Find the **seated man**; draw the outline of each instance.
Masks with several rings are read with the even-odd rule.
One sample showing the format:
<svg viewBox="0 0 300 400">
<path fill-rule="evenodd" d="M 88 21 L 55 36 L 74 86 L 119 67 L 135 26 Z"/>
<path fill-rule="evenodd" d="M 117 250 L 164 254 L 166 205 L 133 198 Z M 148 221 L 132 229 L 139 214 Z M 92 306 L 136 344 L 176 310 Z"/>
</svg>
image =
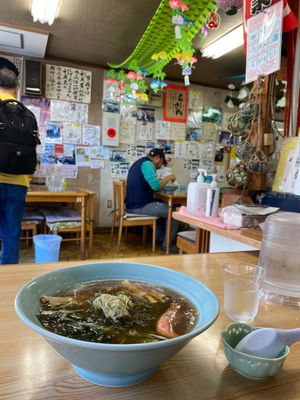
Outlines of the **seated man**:
<svg viewBox="0 0 300 400">
<path fill-rule="evenodd" d="M 157 178 L 156 170 L 167 164 L 163 149 L 155 148 L 150 151 L 148 155 L 136 161 L 129 170 L 127 179 L 126 204 L 126 208 L 128 212 L 158 217 L 156 237 L 158 242 L 162 242 L 162 249 L 166 250 L 166 225 L 168 214 L 168 204 L 154 200 L 154 192 L 158 191 L 168 183 L 175 181 L 176 177 L 175 175 L 169 175 L 161 179 Z M 172 220 L 171 241 L 175 241 L 179 222 Z M 170 247 L 170 251 L 178 252 L 178 248 L 174 245 Z"/>
</svg>

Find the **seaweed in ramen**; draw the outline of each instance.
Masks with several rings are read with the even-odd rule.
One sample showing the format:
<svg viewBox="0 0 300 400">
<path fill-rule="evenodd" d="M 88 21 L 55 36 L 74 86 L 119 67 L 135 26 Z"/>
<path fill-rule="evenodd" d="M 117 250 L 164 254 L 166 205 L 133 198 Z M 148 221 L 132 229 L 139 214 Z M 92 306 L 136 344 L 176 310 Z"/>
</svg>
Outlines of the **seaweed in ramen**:
<svg viewBox="0 0 300 400">
<path fill-rule="evenodd" d="M 158 341 L 176 337 L 189 332 L 195 324 L 198 316 L 194 306 L 183 296 L 173 291 L 160 286 L 136 281 L 120 280 L 107 280 L 105 281 L 93 281 L 77 285 L 59 292 L 52 296 L 40 296 L 41 308 L 37 317 L 44 327 L 54 333 L 76 339 L 94 342 L 121 344 L 140 343 Z"/>
</svg>

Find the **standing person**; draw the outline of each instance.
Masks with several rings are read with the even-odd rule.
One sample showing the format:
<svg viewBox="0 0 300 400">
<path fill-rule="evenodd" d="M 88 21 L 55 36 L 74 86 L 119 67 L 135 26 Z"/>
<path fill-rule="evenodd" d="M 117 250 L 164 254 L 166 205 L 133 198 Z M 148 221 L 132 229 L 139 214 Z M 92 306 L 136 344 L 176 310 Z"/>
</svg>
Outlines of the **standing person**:
<svg viewBox="0 0 300 400">
<path fill-rule="evenodd" d="M 154 200 L 154 193 L 164 187 L 167 183 L 175 181 L 176 177 L 175 175 L 169 175 L 161 179 L 158 179 L 157 174 L 157 170 L 167 163 L 163 149 L 155 148 L 150 151 L 148 155 L 136 161 L 129 170 L 127 180 L 127 186 L 125 203 L 128 212 L 158 217 L 156 237 L 158 242 L 162 243 L 162 249 L 166 251 L 166 224 L 168 216 L 168 204 Z M 172 221 L 171 236 L 171 241 L 175 241 L 178 227 L 178 222 L 174 220 Z M 171 252 L 178 252 L 177 246 L 171 244 L 170 248 Z"/>
<path fill-rule="evenodd" d="M 36 156 L 35 147 L 39 143 L 37 123 L 33 114 L 24 106 L 16 100 L 19 87 L 19 82 L 18 80 L 19 72 L 15 65 L 7 59 L 0 57 L 0 235 L 2 242 L 1 264 L 13 264 L 19 262 L 19 244 L 21 233 L 21 227 L 26 195 L 29 184 L 29 174 L 33 174 L 36 164 Z"/>
</svg>

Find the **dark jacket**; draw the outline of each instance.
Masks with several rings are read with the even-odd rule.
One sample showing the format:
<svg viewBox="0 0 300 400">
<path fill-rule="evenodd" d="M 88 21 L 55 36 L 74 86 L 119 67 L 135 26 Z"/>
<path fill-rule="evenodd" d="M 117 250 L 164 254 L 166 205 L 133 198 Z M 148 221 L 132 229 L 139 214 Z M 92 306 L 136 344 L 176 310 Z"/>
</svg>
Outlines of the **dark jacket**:
<svg viewBox="0 0 300 400">
<path fill-rule="evenodd" d="M 127 187 L 125 203 L 128 210 L 132 210 L 143 207 L 145 205 L 153 201 L 153 191 L 152 189 L 144 177 L 141 168 L 144 161 L 149 161 L 149 157 L 143 157 L 134 163 L 129 170 L 127 180 Z"/>
</svg>

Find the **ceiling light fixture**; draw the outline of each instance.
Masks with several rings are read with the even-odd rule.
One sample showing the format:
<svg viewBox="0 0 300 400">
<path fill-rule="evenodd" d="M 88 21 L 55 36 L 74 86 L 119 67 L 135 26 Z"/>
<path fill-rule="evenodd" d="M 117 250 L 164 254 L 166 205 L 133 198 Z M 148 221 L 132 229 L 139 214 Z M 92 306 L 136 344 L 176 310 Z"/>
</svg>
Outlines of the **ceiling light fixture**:
<svg viewBox="0 0 300 400">
<path fill-rule="evenodd" d="M 240 25 L 206 47 L 202 51 L 202 56 L 208 58 L 216 59 L 231 51 L 240 46 L 244 44 L 243 33 L 243 27 L 244 26 Z"/>
<path fill-rule="evenodd" d="M 58 9 L 60 0 L 32 0 L 31 3 L 31 14 L 33 18 L 34 22 L 47 23 L 51 26 L 57 14 Z"/>
</svg>

